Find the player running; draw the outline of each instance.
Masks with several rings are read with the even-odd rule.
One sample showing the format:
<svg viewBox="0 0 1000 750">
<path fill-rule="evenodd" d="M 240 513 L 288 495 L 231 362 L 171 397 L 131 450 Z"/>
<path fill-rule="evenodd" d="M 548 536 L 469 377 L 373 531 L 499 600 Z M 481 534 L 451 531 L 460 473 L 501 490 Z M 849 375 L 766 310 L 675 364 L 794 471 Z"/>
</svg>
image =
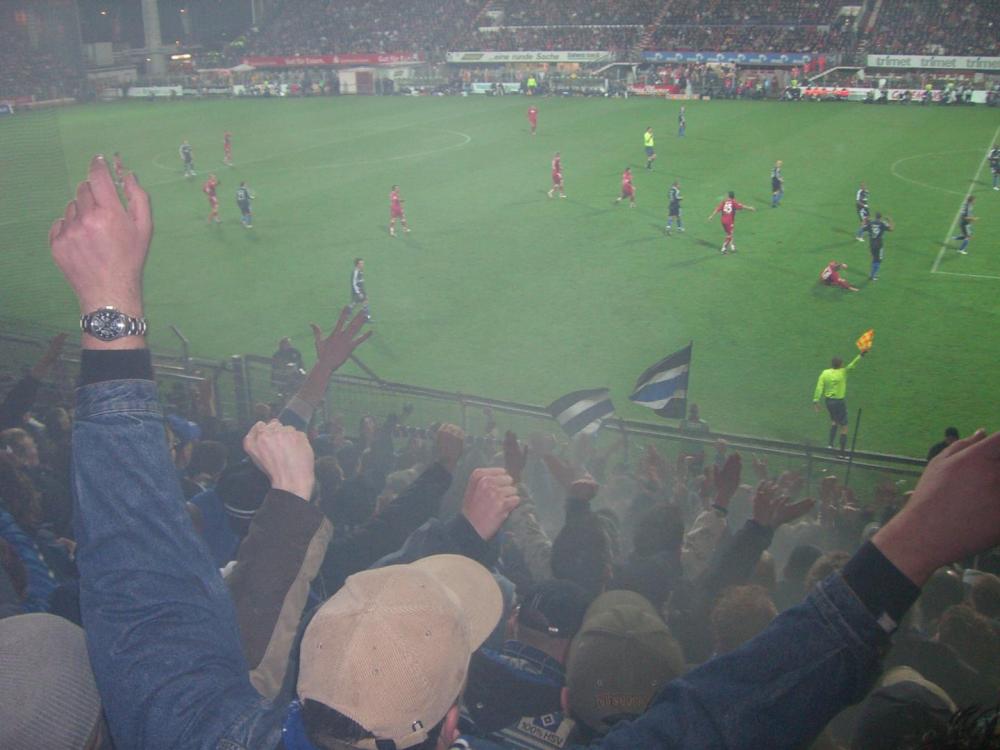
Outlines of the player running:
<svg viewBox="0 0 1000 750">
<path fill-rule="evenodd" d="M 116 184 L 120 187 L 123 185 L 124 179 L 124 167 L 120 153 L 116 151 L 113 155 L 113 165 Z"/>
<path fill-rule="evenodd" d="M 835 261 L 831 261 L 821 272 L 820 277 L 821 282 L 828 286 L 837 286 L 856 293 L 859 289 L 849 284 L 847 280 L 839 275 L 839 270 L 848 268 L 847 264 Z"/>
<path fill-rule="evenodd" d="M 725 239 L 720 251 L 724 255 L 730 252 L 736 252 L 736 248 L 733 240 L 734 233 L 735 215 L 737 211 L 742 210 L 757 211 L 754 207 L 748 205 L 744 205 L 735 200 L 735 195 L 733 191 L 729 191 L 728 196 L 717 206 L 712 214 L 708 218 L 708 222 L 717 214 L 721 214 L 721 223 L 725 233 Z"/>
<path fill-rule="evenodd" d="M 629 208 L 634 208 L 636 204 L 635 201 L 635 188 L 632 181 L 632 175 L 630 167 L 626 167 L 623 172 L 621 178 L 621 192 L 614 202 L 616 204 L 620 203 L 624 198 L 629 198 Z"/>
<path fill-rule="evenodd" d="M 218 210 L 219 204 L 217 194 L 217 189 L 220 183 L 215 174 L 209 174 L 208 179 L 203 185 L 202 191 L 208 196 L 211 210 L 208 219 L 208 223 L 221 223 Z"/>
<path fill-rule="evenodd" d="M 878 272 L 884 256 L 884 234 L 889 231 L 893 231 L 894 225 L 888 217 L 883 218 L 880 212 L 876 212 L 874 220 L 870 220 L 864 229 L 870 236 L 870 249 L 872 261 L 869 280 L 878 281 Z"/>
<path fill-rule="evenodd" d="M 673 222 L 676 218 L 677 227 L 679 232 L 684 232 L 681 216 L 681 202 L 683 198 L 680 191 L 680 185 L 679 180 L 675 180 L 672 185 L 669 191 L 669 203 L 668 220 L 665 229 L 667 234 L 671 235 Z"/>
<path fill-rule="evenodd" d="M 411 231 L 408 226 L 402 204 L 403 202 L 400 196 L 398 185 L 393 185 L 390 194 L 390 215 L 389 232 L 390 236 L 395 237 L 396 233 L 395 228 L 396 220 L 399 219 L 404 230 L 407 234 Z"/>
<path fill-rule="evenodd" d="M 232 166 L 232 135 L 230 131 L 224 131 L 224 140 L 223 144 L 224 148 L 224 164 L 227 166 Z"/>
<path fill-rule="evenodd" d="M 859 188 L 856 193 L 856 209 L 859 219 L 860 226 L 855 236 L 857 240 L 863 242 L 864 238 L 865 227 L 868 221 L 870 215 L 869 206 L 869 193 L 865 182 L 861 182 Z"/>
<path fill-rule="evenodd" d="M 646 170 L 652 170 L 652 165 L 656 158 L 653 130 L 651 126 L 646 129 L 643 138 L 646 157 Z"/>
<path fill-rule="evenodd" d="M 530 134 L 535 135 L 537 130 L 538 110 L 533 104 L 528 110 L 527 115 L 530 126 Z"/>
<path fill-rule="evenodd" d="M 678 117 L 678 137 L 684 137 L 686 130 L 686 111 L 685 106 L 681 106 L 680 111 Z"/>
<path fill-rule="evenodd" d="M 782 164 L 782 160 L 777 160 L 771 174 L 771 182 L 772 198 L 771 207 L 774 208 L 778 207 L 784 195 L 783 187 Z"/>
<path fill-rule="evenodd" d="M 184 165 L 184 177 L 191 177 L 196 176 L 193 161 L 193 149 L 186 139 L 185 139 L 179 149 L 179 153 Z"/>
<path fill-rule="evenodd" d="M 553 198 L 557 189 L 562 199 L 567 197 L 564 191 L 560 152 L 555 152 L 554 156 L 551 163 L 551 171 L 552 187 L 547 193 L 549 198 Z"/>
<path fill-rule="evenodd" d="M 995 144 L 991 150 L 988 157 L 992 173 L 993 181 L 993 190 L 1000 191 L 1000 144 Z"/>
<path fill-rule="evenodd" d="M 251 202 L 255 197 L 246 185 L 245 181 L 241 181 L 239 187 L 236 192 L 236 201 L 241 212 L 241 222 L 247 230 L 252 228 L 252 219 Z"/>
<path fill-rule="evenodd" d="M 960 234 L 952 239 L 962 242 L 957 250 L 961 254 L 967 254 L 967 249 L 973 235 L 973 230 L 972 225 L 977 219 L 973 214 L 975 198 L 970 195 L 966 199 L 962 206 L 959 216 L 960 224 Z"/>
</svg>

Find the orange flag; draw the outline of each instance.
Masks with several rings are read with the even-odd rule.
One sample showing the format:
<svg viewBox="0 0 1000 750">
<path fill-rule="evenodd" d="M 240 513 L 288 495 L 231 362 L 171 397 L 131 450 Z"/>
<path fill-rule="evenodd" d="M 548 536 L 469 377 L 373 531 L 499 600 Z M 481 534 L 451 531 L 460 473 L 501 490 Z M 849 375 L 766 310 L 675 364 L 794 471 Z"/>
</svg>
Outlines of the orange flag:
<svg viewBox="0 0 1000 750">
<path fill-rule="evenodd" d="M 873 345 L 874 335 L 874 329 L 870 329 L 863 334 L 862 334 L 856 342 L 857 348 L 862 352 L 870 351 Z"/>
</svg>

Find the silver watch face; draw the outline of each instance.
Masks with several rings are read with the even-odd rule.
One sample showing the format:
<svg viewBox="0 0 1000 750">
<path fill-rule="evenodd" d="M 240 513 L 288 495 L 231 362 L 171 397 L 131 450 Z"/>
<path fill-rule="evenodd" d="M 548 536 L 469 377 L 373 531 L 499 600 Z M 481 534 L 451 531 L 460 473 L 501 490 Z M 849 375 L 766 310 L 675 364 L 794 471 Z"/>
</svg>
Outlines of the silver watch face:
<svg viewBox="0 0 1000 750">
<path fill-rule="evenodd" d="M 103 341 L 111 341 L 127 335 L 128 327 L 128 317 L 120 311 L 103 309 L 93 313 L 90 317 L 88 325 L 88 333 Z"/>
</svg>

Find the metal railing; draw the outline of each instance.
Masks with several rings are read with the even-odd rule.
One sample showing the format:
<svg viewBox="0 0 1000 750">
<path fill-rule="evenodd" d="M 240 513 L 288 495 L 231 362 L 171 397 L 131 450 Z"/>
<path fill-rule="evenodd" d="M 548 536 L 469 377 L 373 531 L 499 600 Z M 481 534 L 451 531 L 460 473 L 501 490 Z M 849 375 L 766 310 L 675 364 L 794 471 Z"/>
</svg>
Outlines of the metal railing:
<svg viewBox="0 0 1000 750">
<path fill-rule="evenodd" d="M 615 456 L 613 463 L 632 463 L 649 444 L 667 455 L 704 450 L 708 462 L 714 449 L 736 450 L 768 457 L 773 472 L 792 469 L 802 472 L 810 486 L 825 474 L 835 473 L 861 487 L 883 482 L 908 483 L 920 475 L 925 462 L 920 458 L 858 450 L 845 457 L 823 446 L 724 432 L 691 433 L 666 423 L 613 418 L 593 437 L 594 449 Z M 511 429 L 524 438 L 535 433 L 559 433 L 557 425 L 543 406 L 383 380 L 366 368 L 368 375 L 335 374 L 316 417 L 319 424 L 337 416 L 350 434 L 363 417 L 405 413 L 410 432 L 421 434 L 437 423 L 448 422 L 460 425 L 469 435 L 484 437 L 493 423 L 500 431 Z M 271 357 L 247 354 L 218 359 L 191 356 L 184 333 L 173 329 L 181 344 L 180 352 L 156 351 L 153 360 L 162 398 L 167 408 L 195 419 L 219 419 L 239 429 L 250 425 L 257 404 L 267 404 L 277 410 L 294 389 L 295 383 L 274 376 Z M 17 331 L 0 321 L 0 394 L 39 358 L 52 331 Z M 80 360 L 72 344 L 60 359 L 41 395 L 42 405 L 70 406 Z"/>
</svg>

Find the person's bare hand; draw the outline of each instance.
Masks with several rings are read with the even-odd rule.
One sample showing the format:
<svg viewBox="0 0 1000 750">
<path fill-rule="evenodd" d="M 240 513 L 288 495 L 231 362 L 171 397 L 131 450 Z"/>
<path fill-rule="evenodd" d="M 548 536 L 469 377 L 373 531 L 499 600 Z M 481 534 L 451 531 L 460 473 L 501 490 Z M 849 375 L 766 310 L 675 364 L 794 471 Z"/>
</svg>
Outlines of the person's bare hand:
<svg viewBox="0 0 1000 750">
<path fill-rule="evenodd" d="M 769 475 L 768 465 L 768 461 L 767 457 L 754 454 L 752 458 L 752 467 L 756 478 L 758 482 L 767 480 Z"/>
<path fill-rule="evenodd" d="M 504 460 L 505 469 L 512 478 L 515 484 L 520 484 L 522 480 L 524 470 L 527 460 L 529 448 L 526 445 L 522 447 L 519 443 L 516 434 L 511 431 L 507 431 L 503 442 Z"/>
<path fill-rule="evenodd" d="M 813 404 L 815 413 L 816 412 L 820 412 L 821 410 L 820 406 L 818 402 L 814 402 Z"/>
<path fill-rule="evenodd" d="M 820 486 L 820 501 L 825 506 L 835 506 L 838 493 L 839 483 L 836 477 L 831 474 L 822 478 Z"/>
<path fill-rule="evenodd" d="M 598 493 L 600 486 L 591 475 L 585 474 L 584 476 L 572 482 L 569 488 L 568 498 L 572 500 L 587 502 L 591 501 Z"/>
<path fill-rule="evenodd" d="M 267 423 L 257 422 L 243 439 L 243 448 L 256 466 L 269 478 L 272 489 L 284 490 L 307 500 L 311 497 L 315 483 L 314 464 L 315 460 L 313 450 L 305 434 L 289 426 L 284 426 L 275 419 Z"/>
<path fill-rule="evenodd" d="M 329 373 L 336 371 L 350 357 L 354 350 L 372 335 L 372 331 L 367 332 L 359 337 L 357 335 L 367 319 L 366 313 L 362 310 L 348 323 L 350 308 L 344 307 L 333 330 L 330 335 L 324 338 L 321 328 L 314 323 L 309 324 L 313 334 L 317 358 L 317 365 Z"/>
<path fill-rule="evenodd" d="M 31 373 L 35 379 L 40 380 L 46 376 L 58 359 L 63 349 L 68 336 L 66 333 L 59 333 L 50 340 L 45 352 L 32 368 Z"/>
<path fill-rule="evenodd" d="M 726 459 L 722 467 L 716 471 L 714 476 L 715 494 L 713 505 L 723 508 L 728 508 L 731 500 L 739 486 L 742 468 L 742 460 L 739 453 L 731 453 Z"/>
<path fill-rule="evenodd" d="M 124 189 L 127 206 L 123 206 L 104 158 L 99 155 L 91 159 L 87 180 L 79 184 L 75 199 L 68 204 L 63 217 L 54 222 L 48 235 L 53 259 L 75 292 L 82 314 L 104 306 L 113 306 L 130 316 L 143 315 L 142 285 L 143 270 L 153 231 L 153 223 L 149 198 L 131 171 L 125 178 Z M 140 337 L 125 337 L 112 342 L 100 342 L 93 337 L 84 336 L 85 345 L 103 348 L 133 348 L 144 345 Z"/>
<path fill-rule="evenodd" d="M 780 492 L 792 498 L 796 497 L 805 485 L 805 480 L 800 472 L 793 470 L 789 470 L 782 473 L 779 477 L 777 481 Z"/>
<path fill-rule="evenodd" d="M 464 496 L 462 513 L 482 539 L 489 540 L 494 537 L 511 512 L 516 508 L 520 501 L 513 480 L 505 470 L 500 468 L 479 468 L 472 473 Z"/>
<path fill-rule="evenodd" d="M 436 460 L 443 464 L 448 471 L 453 474 L 464 450 L 465 434 L 461 428 L 454 424 L 446 423 L 440 426 L 435 437 L 435 454 Z"/>
<path fill-rule="evenodd" d="M 547 454 L 542 456 L 543 461 L 551 474 L 556 481 L 563 489 L 568 490 L 570 486 L 576 477 L 576 473 L 569 463 L 561 458 L 553 454 Z"/>
<path fill-rule="evenodd" d="M 813 500 L 809 498 L 793 503 L 788 496 L 781 494 L 778 484 L 772 481 L 766 481 L 759 484 L 753 499 L 753 519 L 760 525 L 776 529 L 781 525 L 795 520 L 806 514 L 813 506 Z"/>
<path fill-rule="evenodd" d="M 974 435 L 950 445 L 929 463 L 906 505 L 871 540 L 891 562 L 917 585 L 922 585 L 935 570 L 943 565 L 969 557 L 1000 543 L 1000 432 L 987 437 L 984 430 L 978 430 Z"/>
</svg>

